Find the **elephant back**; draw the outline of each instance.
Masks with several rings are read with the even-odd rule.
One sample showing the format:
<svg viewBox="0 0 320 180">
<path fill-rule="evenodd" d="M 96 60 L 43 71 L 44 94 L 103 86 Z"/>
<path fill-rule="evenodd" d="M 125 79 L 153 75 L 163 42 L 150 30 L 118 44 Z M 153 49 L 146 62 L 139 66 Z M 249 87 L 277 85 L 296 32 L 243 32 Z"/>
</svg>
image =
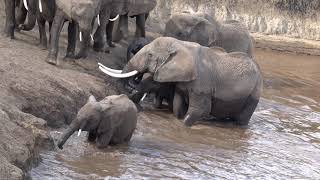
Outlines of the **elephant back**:
<svg viewBox="0 0 320 180">
<path fill-rule="evenodd" d="M 156 7 L 157 3 L 157 1 L 155 0 L 127 0 L 127 5 L 126 9 L 127 9 L 128 16 L 134 16 L 136 15 L 149 13 L 151 11 Z"/>
</svg>

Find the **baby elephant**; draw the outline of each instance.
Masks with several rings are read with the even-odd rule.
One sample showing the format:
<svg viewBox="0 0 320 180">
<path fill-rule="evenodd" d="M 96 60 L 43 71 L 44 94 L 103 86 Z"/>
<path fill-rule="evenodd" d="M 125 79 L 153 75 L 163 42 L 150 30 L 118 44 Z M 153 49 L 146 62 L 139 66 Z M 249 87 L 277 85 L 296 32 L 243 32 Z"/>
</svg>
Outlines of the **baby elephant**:
<svg viewBox="0 0 320 180">
<path fill-rule="evenodd" d="M 88 140 L 90 142 L 96 142 L 98 148 L 104 148 L 110 145 L 114 145 L 129 142 L 136 127 L 137 121 L 137 109 L 134 103 L 125 95 L 113 95 L 105 98 L 101 101 L 97 102 L 94 96 L 90 96 L 88 101 L 79 111 L 77 115 L 75 120 L 73 120 L 69 127 L 63 134 L 59 140 L 57 145 L 61 149 L 63 149 L 63 146 L 67 140 L 75 131 L 79 130 L 78 137 L 82 131 L 89 131 Z"/>
</svg>

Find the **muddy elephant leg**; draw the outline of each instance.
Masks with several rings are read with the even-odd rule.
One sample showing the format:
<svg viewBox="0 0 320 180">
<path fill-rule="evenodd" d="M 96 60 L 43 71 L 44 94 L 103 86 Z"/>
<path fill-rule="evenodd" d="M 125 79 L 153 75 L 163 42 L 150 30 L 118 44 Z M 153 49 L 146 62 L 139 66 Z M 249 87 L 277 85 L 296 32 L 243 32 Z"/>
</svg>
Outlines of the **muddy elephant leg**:
<svg viewBox="0 0 320 180">
<path fill-rule="evenodd" d="M 164 98 L 159 94 L 161 93 L 157 93 L 156 92 L 154 101 L 154 105 L 156 108 L 160 108 L 162 106 L 163 100 Z"/>
<path fill-rule="evenodd" d="M 109 21 L 109 22 L 106 28 L 107 40 L 107 44 L 108 42 L 109 47 L 117 47 L 113 44 L 112 40 L 113 42 L 113 31 L 114 23 L 113 21 Z"/>
<path fill-rule="evenodd" d="M 136 31 L 135 36 L 138 37 L 146 37 L 145 28 L 145 20 L 146 22 L 145 14 L 140 15 L 136 16 Z"/>
<path fill-rule="evenodd" d="M 59 39 L 61 30 L 65 21 L 64 14 L 61 10 L 57 10 L 56 13 L 51 30 L 51 35 L 50 48 L 48 56 L 46 60 L 49 64 L 57 65 L 57 60 L 59 45 Z"/>
<path fill-rule="evenodd" d="M 118 25 L 116 31 L 115 30 L 115 35 L 113 41 L 115 42 L 119 42 L 122 38 L 127 39 L 129 31 L 128 26 L 128 16 L 126 15 L 121 15 L 119 19 Z"/>
<path fill-rule="evenodd" d="M 211 109 L 211 97 L 208 95 L 200 95 L 195 93 L 189 92 L 189 105 L 187 113 L 184 119 L 184 123 L 185 125 L 190 127 L 191 126 L 198 120 L 200 120 L 204 117 L 210 115 Z"/>
<path fill-rule="evenodd" d="M 88 50 L 90 42 L 90 29 L 89 27 L 85 29 L 79 29 L 79 37 L 82 36 L 82 41 L 80 43 L 80 49 L 76 56 L 75 55 L 75 59 L 87 58 L 88 54 Z"/>
<path fill-rule="evenodd" d="M 94 142 L 96 140 L 97 136 L 97 132 L 94 130 L 95 131 L 90 131 L 88 134 L 88 141 L 90 142 Z"/>
<path fill-rule="evenodd" d="M 15 0 L 5 0 L 5 9 L 6 19 L 4 31 L 4 35 L 7 37 L 11 37 L 9 38 L 14 39 L 14 31 L 16 22 L 15 21 Z"/>
<path fill-rule="evenodd" d="M 39 17 L 37 21 L 38 21 L 39 30 L 40 40 L 40 45 L 41 49 L 45 50 L 46 48 L 47 50 L 47 41 L 46 28 L 45 26 L 46 20 L 40 17 Z"/>
<path fill-rule="evenodd" d="M 250 96 L 247 100 L 246 103 L 241 112 L 235 119 L 237 124 L 241 126 L 247 126 L 256 108 L 258 104 L 259 100 L 255 99 Z"/>
<path fill-rule="evenodd" d="M 97 147 L 100 148 L 104 148 L 108 147 L 109 144 L 113 134 L 113 131 L 110 130 L 109 132 L 106 132 L 102 134 L 99 134 L 97 138 Z"/>
<path fill-rule="evenodd" d="M 68 43 L 67 50 L 65 58 L 74 58 L 75 56 L 76 41 L 77 31 L 77 24 L 73 21 L 74 22 L 69 22 L 68 29 Z"/>
<path fill-rule="evenodd" d="M 179 92 L 176 91 L 174 95 L 173 101 L 173 105 L 172 110 L 173 108 L 173 113 L 178 119 L 182 119 L 185 115 L 186 114 L 188 109 L 188 105 L 185 100 L 185 97 L 181 94 L 183 93 Z"/>
<path fill-rule="evenodd" d="M 109 23 L 109 13 L 107 12 L 102 11 L 100 14 L 100 25 L 97 29 L 94 35 L 94 42 L 93 47 L 94 51 L 101 52 L 108 52 L 105 47 L 105 41 L 106 43 L 105 37 L 107 24 Z"/>
</svg>

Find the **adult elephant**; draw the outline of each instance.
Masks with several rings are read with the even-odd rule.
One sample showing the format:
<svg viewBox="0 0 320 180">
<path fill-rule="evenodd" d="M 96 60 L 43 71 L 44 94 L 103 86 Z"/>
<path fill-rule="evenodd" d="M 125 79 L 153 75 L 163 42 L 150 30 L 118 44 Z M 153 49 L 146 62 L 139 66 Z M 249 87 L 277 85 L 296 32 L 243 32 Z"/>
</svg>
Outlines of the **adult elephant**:
<svg viewBox="0 0 320 180">
<path fill-rule="evenodd" d="M 79 130 L 78 137 L 82 131 L 89 131 L 88 141 L 92 142 L 97 141 L 97 148 L 104 148 L 111 144 L 111 145 L 120 144 L 125 142 L 129 142 L 136 127 L 137 121 L 137 110 L 135 104 L 125 95 L 115 95 L 113 96 L 109 96 L 105 98 L 101 101 L 97 102 L 94 96 L 90 96 L 88 101 L 79 111 L 75 120 L 73 120 L 69 127 L 62 135 L 57 144 L 61 150 L 68 139 L 75 131 Z"/>
<path fill-rule="evenodd" d="M 37 21 L 39 26 L 40 42 L 40 47 L 43 49 L 47 49 L 47 36 L 45 28 L 45 23 L 48 22 L 49 24 L 49 31 L 50 31 L 54 17 L 56 8 L 55 1 L 56 0 L 23 0 L 25 1 L 24 5 L 19 8 L 21 13 L 19 14 L 24 14 L 27 12 L 28 16 L 28 20 L 26 24 L 25 22 L 21 20 L 17 22 L 19 30 L 28 31 L 32 30 L 34 27 Z M 18 16 L 17 20 L 18 19 L 23 19 Z"/>
<path fill-rule="evenodd" d="M 166 23 L 164 36 L 173 37 L 185 41 L 196 42 L 203 46 L 216 46 L 221 47 L 228 52 L 243 52 L 247 54 L 252 57 L 253 55 L 253 43 L 251 37 L 247 28 L 241 23 L 237 21 L 232 20 L 221 23 L 217 21 L 212 17 L 208 15 L 204 14 L 196 14 L 181 13 L 177 14 L 173 14 L 167 23 Z"/>
<path fill-rule="evenodd" d="M 108 13 L 103 16 L 107 17 L 103 19 L 114 18 L 120 16 L 120 19 L 116 30 L 115 31 L 115 38 L 118 42 L 122 38 L 124 34 L 127 35 L 128 33 L 128 17 L 136 17 L 136 37 L 145 37 L 145 23 L 147 18 L 150 11 L 154 9 L 157 3 L 156 0 L 147 0 L 149 1 L 141 0 L 113 0 L 110 5 L 105 12 Z M 114 47 L 114 44 L 112 43 L 113 37 L 113 33 L 112 35 L 113 29 L 114 21 L 108 21 L 105 26 L 100 26 L 96 32 L 94 38 L 94 49 L 97 51 L 105 51 L 104 35 L 106 34 L 107 40 L 109 47 Z"/>
<path fill-rule="evenodd" d="M 160 37 L 153 41 L 138 52 L 128 63 L 121 72 L 100 67 L 103 72 L 115 77 L 124 78 L 136 75 L 140 73 L 150 73 L 153 78 L 150 82 L 159 84 L 168 83 L 175 83 L 175 95 L 173 105 L 174 115 L 184 117 L 184 121 L 185 125 L 190 126 L 196 121 L 209 115 L 211 115 L 219 119 L 230 118 L 235 120 L 238 125 L 247 125 L 259 101 L 262 89 L 262 76 L 258 64 L 251 58 L 247 54 L 239 52 L 231 53 L 218 52 L 211 48 L 204 47 L 196 43 L 177 40 L 177 39 L 169 37 Z M 142 88 L 140 92 L 134 92 L 141 97 L 147 89 Z"/>
<path fill-rule="evenodd" d="M 73 22 L 73 24 L 68 30 L 68 38 L 70 43 L 71 43 L 67 50 L 67 57 L 75 58 L 78 59 L 82 58 L 86 58 L 88 54 L 88 48 L 90 41 L 90 35 L 94 18 L 100 13 L 102 7 L 106 7 L 111 0 L 81 0 L 73 1 L 56 0 L 56 11 L 51 31 L 51 41 L 49 53 L 47 58 L 47 62 L 56 66 L 57 62 L 58 49 L 60 33 L 65 21 Z M 75 47 L 75 42 L 76 26 L 78 26 L 80 32 L 79 34 L 81 43 L 80 44 L 80 50 L 77 55 L 74 55 Z"/>
</svg>

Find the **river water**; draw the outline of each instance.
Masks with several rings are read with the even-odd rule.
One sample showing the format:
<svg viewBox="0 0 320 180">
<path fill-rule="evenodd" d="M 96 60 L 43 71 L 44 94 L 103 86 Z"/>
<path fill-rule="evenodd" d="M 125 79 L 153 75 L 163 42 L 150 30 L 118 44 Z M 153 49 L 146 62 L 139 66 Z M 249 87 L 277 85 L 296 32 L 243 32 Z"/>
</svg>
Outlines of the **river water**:
<svg viewBox="0 0 320 180">
<path fill-rule="evenodd" d="M 174 118 L 172 114 L 164 110 L 156 110 L 148 108 L 139 114 L 139 120 L 137 130 L 129 145 L 123 145 L 102 150 L 97 149 L 94 145 L 87 143 L 85 135 L 79 137 L 73 136 L 66 144 L 63 150 L 58 150 L 47 152 L 41 155 L 42 159 L 39 165 L 29 173 L 33 179 L 155 179 L 161 178 L 168 179 L 320 179 L 320 57 L 282 53 L 265 50 L 256 50 L 256 58 L 264 74 L 264 90 L 263 97 L 250 122 L 250 126 L 246 129 L 235 127 L 227 123 L 205 123 L 188 128 L 184 127 L 180 121 Z M 61 133 L 53 130 L 52 134 L 55 138 Z"/>
</svg>

